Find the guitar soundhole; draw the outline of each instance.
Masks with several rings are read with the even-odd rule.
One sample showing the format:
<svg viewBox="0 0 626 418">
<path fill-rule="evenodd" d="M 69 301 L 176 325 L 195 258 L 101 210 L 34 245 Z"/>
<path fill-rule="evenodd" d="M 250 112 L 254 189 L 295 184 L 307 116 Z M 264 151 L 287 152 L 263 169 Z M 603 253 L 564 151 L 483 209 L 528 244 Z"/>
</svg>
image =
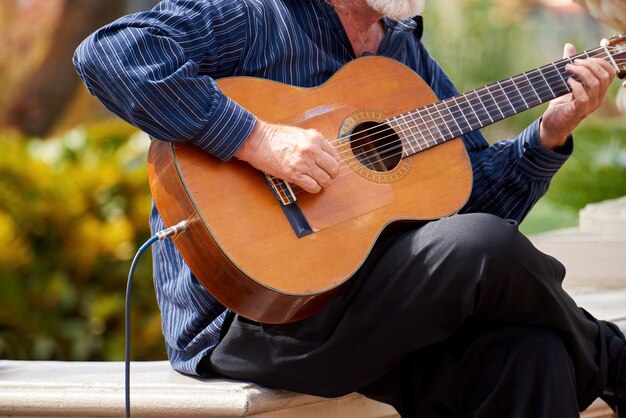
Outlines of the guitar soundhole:
<svg viewBox="0 0 626 418">
<path fill-rule="evenodd" d="M 378 172 L 385 172 L 394 169 L 400 162 L 402 155 L 402 146 L 400 138 L 394 130 L 388 125 L 375 122 L 365 122 L 356 126 L 350 137 L 350 145 L 353 153 L 359 162 L 369 169 Z"/>
</svg>

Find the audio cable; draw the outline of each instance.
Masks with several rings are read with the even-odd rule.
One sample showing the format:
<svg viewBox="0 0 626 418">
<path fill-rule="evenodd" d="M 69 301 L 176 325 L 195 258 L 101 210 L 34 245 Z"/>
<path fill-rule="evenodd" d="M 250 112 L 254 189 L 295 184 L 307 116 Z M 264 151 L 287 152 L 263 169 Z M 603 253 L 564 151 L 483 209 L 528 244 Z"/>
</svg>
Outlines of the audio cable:
<svg viewBox="0 0 626 418">
<path fill-rule="evenodd" d="M 156 233 L 151 237 L 139 248 L 132 261 L 129 272 L 127 283 L 125 301 L 125 410 L 126 418 L 130 418 L 130 359 L 131 355 L 130 350 L 131 346 L 130 323 L 130 310 L 131 290 L 133 278 L 137 263 L 141 255 L 157 241 L 175 237 L 179 234 L 186 231 L 188 227 L 188 221 L 182 221 L 171 227 L 162 230 Z"/>
</svg>

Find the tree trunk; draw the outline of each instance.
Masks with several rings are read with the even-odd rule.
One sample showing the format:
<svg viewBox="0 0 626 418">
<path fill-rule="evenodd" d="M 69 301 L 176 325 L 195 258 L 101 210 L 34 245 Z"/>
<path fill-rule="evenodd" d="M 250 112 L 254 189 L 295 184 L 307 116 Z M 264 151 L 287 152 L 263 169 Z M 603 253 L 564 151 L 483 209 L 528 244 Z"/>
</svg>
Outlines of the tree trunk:
<svg viewBox="0 0 626 418">
<path fill-rule="evenodd" d="M 79 79 L 72 65 L 73 52 L 80 42 L 92 32 L 98 28 L 122 15 L 125 10 L 126 0 L 66 0 L 62 13 L 53 36 L 50 49 L 39 67 L 23 79 L 23 85 L 16 95 L 8 102 L 2 118 L 5 123 L 30 136 L 45 136 L 52 128 L 70 102 L 79 83 Z"/>
</svg>

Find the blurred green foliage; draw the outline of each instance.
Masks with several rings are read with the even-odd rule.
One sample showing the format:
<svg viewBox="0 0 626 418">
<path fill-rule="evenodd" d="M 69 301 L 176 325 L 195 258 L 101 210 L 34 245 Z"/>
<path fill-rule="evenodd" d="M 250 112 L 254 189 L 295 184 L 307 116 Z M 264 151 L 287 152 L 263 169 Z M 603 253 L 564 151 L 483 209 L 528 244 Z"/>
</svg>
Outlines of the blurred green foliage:
<svg viewBox="0 0 626 418">
<path fill-rule="evenodd" d="M 626 196 L 626 121 L 622 118 L 601 119 L 595 118 L 583 122 L 576 130 L 574 134 L 575 145 L 573 155 L 555 176 L 547 193 L 521 225 L 521 230 L 528 234 L 552 229 L 578 225 L 578 211 L 589 203 Z"/>
<path fill-rule="evenodd" d="M 123 320 L 125 283 L 130 261 L 139 245 L 149 237 L 148 218 L 151 203 L 146 174 L 147 137 L 122 122 L 114 121 L 90 125 L 44 141 L 0 136 L 0 288 L 0 357 L 13 359 L 106 360 L 123 358 Z M 165 358 L 151 277 L 150 253 L 142 258 L 136 274 L 133 295 L 134 355 L 143 359 Z"/>
<path fill-rule="evenodd" d="M 626 195 L 626 123 L 623 119 L 603 120 L 596 119 L 585 122 L 575 131 L 575 150 L 568 162 L 556 175 L 546 197 L 550 200 L 567 207 L 578 210 L 591 202 L 620 197 Z"/>
</svg>

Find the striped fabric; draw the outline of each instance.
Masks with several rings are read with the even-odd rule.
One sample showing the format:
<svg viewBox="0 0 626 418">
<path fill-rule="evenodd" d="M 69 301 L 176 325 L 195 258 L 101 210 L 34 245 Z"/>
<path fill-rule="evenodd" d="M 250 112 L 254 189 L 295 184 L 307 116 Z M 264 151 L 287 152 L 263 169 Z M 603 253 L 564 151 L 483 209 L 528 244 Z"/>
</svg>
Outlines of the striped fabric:
<svg viewBox="0 0 626 418">
<path fill-rule="evenodd" d="M 188 141 L 220 159 L 229 160 L 247 137 L 255 123 L 255 117 L 220 93 L 214 82 L 215 78 L 237 75 L 261 77 L 304 87 L 318 86 L 355 56 L 338 17 L 324 0 L 165 0 L 152 10 L 124 17 L 99 30 L 83 42 L 76 51 L 74 62 L 79 74 L 91 93 L 98 97 L 108 109 L 152 136 L 166 141 Z M 471 158 L 474 176 L 474 189 L 462 212 L 487 212 L 520 221 L 546 190 L 553 175 L 572 152 L 572 140 L 558 153 L 541 148 L 536 121 L 514 140 L 502 141 L 490 146 L 478 130 L 463 137 Z M 207 293 L 191 273 L 171 241 L 167 240 L 153 245 L 154 276 L 156 292 L 161 311 L 167 351 L 173 367 L 184 373 L 197 374 L 197 364 L 219 341 L 219 333 L 227 311 Z M 378 54 L 398 60 L 416 71 L 442 99 L 456 95 L 457 91 L 446 75 L 429 55 L 421 42 L 422 20 L 418 17 L 404 21 L 384 20 L 387 32 Z M 154 232 L 165 226 L 154 207 L 149 223 Z"/>
</svg>

